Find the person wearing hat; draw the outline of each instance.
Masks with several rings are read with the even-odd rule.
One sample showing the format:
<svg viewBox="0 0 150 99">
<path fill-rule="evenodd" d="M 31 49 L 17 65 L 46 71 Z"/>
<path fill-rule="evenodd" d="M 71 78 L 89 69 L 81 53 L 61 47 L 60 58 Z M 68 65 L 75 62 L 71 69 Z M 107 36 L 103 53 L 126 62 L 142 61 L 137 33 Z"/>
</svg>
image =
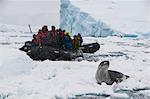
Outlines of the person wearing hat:
<svg viewBox="0 0 150 99">
<path fill-rule="evenodd" d="M 83 42 L 83 41 L 82 37 L 80 33 L 78 33 L 77 37 L 79 41 L 79 46 L 81 46 Z"/>
<path fill-rule="evenodd" d="M 65 34 L 63 41 L 64 45 L 64 49 L 69 50 L 73 49 L 72 48 L 72 40 L 68 32 L 67 34 Z"/>
<path fill-rule="evenodd" d="M 78 50 L 80 46 L 80 42 L 77 35 L 74 35 L 74 39 L 72 41 L 73 46 L 74 50 Z"/>
</svg>

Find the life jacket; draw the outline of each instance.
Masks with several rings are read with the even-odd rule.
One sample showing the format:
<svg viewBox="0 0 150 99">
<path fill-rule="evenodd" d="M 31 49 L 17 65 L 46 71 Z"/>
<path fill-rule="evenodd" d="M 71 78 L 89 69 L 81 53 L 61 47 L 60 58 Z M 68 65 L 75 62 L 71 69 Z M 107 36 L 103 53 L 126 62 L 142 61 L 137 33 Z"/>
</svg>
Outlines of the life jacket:
<svg viewBox="0 0 150 99">
<path fill-rule="evenodd" d="M 78 38 L 74 39 L 73 38 L 72 42 L 74 49 L 79 49 L 80 45 L 80 42 Z"/>
<path fill-rule="evenodd" d="M 33 39 L 32 42 L 37 45 L 41 44 L 43 42 L 39 39 Z"/>
<path fill-rule="evenodd" d="M 80 46 L 82 45 L 83 41 L 82 37 L 80 36 L 76 37 L 78 38 Z"/>
<path fill-rule="evenodd" d="M 48 31 L 45 31 L 42 36 L 43 38 L 47 38 L 48 36 Z"/>
<path fill-rule="evenodd" d="M 42 38 L 42 33 L 38 33 L 36 36 L 36 38 L 40 38 L 38 39 Z"/>
<path fill-rule="evenodd" d="M 79 39 L 73 39 L 72 42 L 74 45 L 79 45 Z"/>
<path fill-rule="evenodd" d="M 56 31 L 51 31 L 52 37 L 53 39 L 56 35 Z"/>
<path fill-rule="evenodd" d="M 64 39 L 64 43 L 68 43 L 71 42 L 69 36 L 66 36 L 65 34 Z"/>
<path fill-rule="evenodd" d="M 43 32 L 38 32 L 37 36 L 36 34 L 36 39 L 38 43 L 42 43 L 43 42 L 42 37 L 43 39 Z"/>
<path fill-rule="evenodd" d="M 41 32 L 40 34 L 40 31 L 37 35 L 37 40 L 41 43 L 43 43 L 45 38 L 46 38 L 46 32 Z"/>
<path fill-rule="evenodd" d="M 63 40 L 64 46 L 65 44 L 65 49 L 72 49 L 72 41 L 70 37 L 71 36 L 65 35 Z"/>
<path fill-rule="evenodd" d="M 64 38 L 65 33 L 63 32 L 61 32 L 61 37 Z"/>
<path fill-rule="evenodd" d="M 36 39 L 33 39 L 32 42 L 37 45 L 38 43 Z"/>
</svg>

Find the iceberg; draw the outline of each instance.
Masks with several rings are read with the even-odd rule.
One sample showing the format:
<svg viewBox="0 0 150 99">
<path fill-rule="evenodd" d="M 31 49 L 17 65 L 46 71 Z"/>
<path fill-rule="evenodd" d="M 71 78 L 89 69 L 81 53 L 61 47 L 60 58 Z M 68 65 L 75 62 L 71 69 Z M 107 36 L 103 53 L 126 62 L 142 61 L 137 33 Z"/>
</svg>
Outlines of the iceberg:
<svg viewBox="0 0 150 99">
<path fill-rule="evenodd" d="M 87 13 L 85 12 L 80 11 L 80 8 L 77 7 L 71 4 L 72 3 L 68 0 L 59 0 L 61 1 L 60 14 L 60 28 L 64 29 L 72 33 L 72 35 L 74 35 L 78 33 L 81 33 L 82 36 L 87 36 L 100 37 L 104 37 L 113 35 L 115 32 L 116 34 L 116 32 L 103 22 L 99 20 L 98 21 L 96 20 Z"/>
</svg>

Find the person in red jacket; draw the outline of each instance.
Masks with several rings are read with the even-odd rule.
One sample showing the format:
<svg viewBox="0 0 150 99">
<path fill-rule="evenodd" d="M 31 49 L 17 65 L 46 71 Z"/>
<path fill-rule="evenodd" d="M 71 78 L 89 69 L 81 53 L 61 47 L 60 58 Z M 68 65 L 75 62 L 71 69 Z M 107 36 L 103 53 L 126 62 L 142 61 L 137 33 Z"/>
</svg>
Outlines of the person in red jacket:
<svg viewBox="0 0 150 99">
<path fill-rule="evenodd" d="M 42 27 L 42 31 L 41 40 L 43 41 L 42 44 L 47 45 L 48 39 L 48 31 L 49 33 L 47 25 L 45 25 Z"/>
<path fill-rule="evenodd" d="M 48 26 L 46 25 L 45 24 L 42 28 L 43 33 L 44 32 L 47 32 L 48 30 Z"/>
<path fill-rule="evenodd" d="M 34 34 L 33 36 L 33 40 L 32 41 L 35 46 L 42 44 L 41 43 L 41 41 L 38 37 L 38 36 Z"/>
<path fill-rule="evenodd" d="M 42 28 L 42 32 L 43 32 L 42 36 L 43 38 L 48 36 L 48 28 L 45 24 Z"/>
<path fill-rule="evenodd" d="M 35 34 L 35 37 L 38 43 L 41 44 L 43 43 L 43 39 L 42 41 L 43 35 L 43 31 L 41 30 L 39 30 L 37 34 L 36 36 Z"/>
<path fill-rule="evenodd" d="M 50 31 L 52 35 L 52 37 L 55 37 L 56 33 L 55 26 L 51 26 L 51 31 Z"/>
<path fill-rule="evenodd" d="M 40 39 L 41 39 L 43 35 L 43 32 L 40 28 L 36 36 Z"/>
<path fill-rule="evenodd" d="M 62 38 L 64 38 L 65 32 L 65 30 L 62 30 L 61 35 Z"/>
</svg>

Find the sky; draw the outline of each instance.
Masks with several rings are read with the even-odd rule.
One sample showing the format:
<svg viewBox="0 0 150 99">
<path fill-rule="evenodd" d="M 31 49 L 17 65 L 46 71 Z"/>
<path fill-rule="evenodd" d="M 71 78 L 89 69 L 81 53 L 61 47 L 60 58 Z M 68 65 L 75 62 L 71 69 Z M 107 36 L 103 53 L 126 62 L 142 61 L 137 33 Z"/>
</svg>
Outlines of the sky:
<svg viewBox="0 0 150 99">
<path fill-rule="evenodd" d="M 119 31 L 124 32 L 133 32 L 150 31 L 150 0 L 94 0 L 94 3 L 93 0 L 71 0 L 72 4 L 73 4 L 78 7 L 83 11 L 88 13 L 97 20 L 101 20 L 107 24 L 111 27 Z M 59 22 L 60 18 L 59 15 L 60 5 L 60 1 L 58 0 L 0 0 L 0 23 L 9 24 L 21 25 L 26 26 L 29 24 L 33 26 L 39 26 L 47 24 L 48 25 L 54 25 L 59 26 Z"/>
<path fill-rule="evenodd" d="M 54 25 L 59 26 L 59 16 L 60 4 L 59 2 L 55 0 L 39 1 L 30 1 L 22 0 L 24 1 L 14 0 L 8 0 L 1 2 L 0 9 L 0 23 L 11 24 L 20 25 L 27 26 L 25 25 L 31 24 L 33 26 L 48 25 Z"/>
<path fill-rule="evenodd" d="M 94 0 L 94 3 L 93 0 L 89 0 L 77 1 L 73 0 L 73 2 L 72 3 L 78 7 L 82 9 L 80 10 L 91 14 L 91 16 L 98 20 L 100 20 L 104 22 L 110 26 L 111 27 L 119 31 L 126 32 L 131 32 L 129 33 L 136 32 L 150 31 L 150 0 Z"/>
</svg>

